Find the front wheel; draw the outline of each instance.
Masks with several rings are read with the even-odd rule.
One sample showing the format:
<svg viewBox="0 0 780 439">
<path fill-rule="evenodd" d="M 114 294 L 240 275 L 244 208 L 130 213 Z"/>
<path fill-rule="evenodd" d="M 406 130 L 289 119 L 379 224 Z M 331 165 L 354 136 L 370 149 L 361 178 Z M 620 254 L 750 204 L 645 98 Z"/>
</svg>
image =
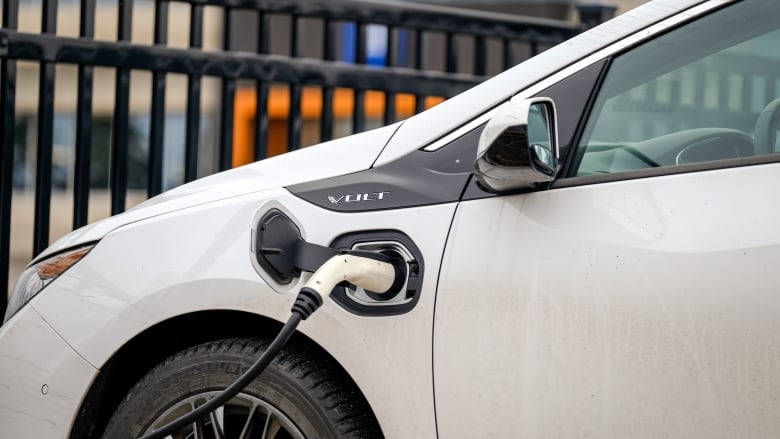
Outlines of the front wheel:
<svg viewBox="0 0 780 439">
<path fill-rule="evenodd" d="M 184 427 L 172 435 L 173 439 L 193 439 L 222 438 L 228 439 L 303 438 L 367 438 L 382 437 L 380 429 L 365 399 L 344 371 L 321 353 L 310 347 L 291 341 L 261 375 L 223 406 L 192 424 Z M 104 439 L 119 439 L 136 438 L 159 428 L 190 411 L 212 398 L 229 385 L 256 360 L 269 344 L 271 340 L 243 339 L 228 339 L 199 345 L 178 353 L 165 361 L 150 372 L 133 387 L 113 414 L 104 435 Z"/>
</svg>

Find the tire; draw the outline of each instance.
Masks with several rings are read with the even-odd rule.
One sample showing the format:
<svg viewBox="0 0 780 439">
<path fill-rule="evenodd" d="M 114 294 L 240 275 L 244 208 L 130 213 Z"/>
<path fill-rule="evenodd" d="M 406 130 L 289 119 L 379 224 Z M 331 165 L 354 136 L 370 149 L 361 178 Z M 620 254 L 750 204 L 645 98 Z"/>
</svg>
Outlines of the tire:
<svg viewBox="0 0 780 439">
<path fill-rule="evenodd" d="M 225 439 L 252 438 L 382 438 L 381 430 L 366 400 L 340 366 L 313 347 L 297 342 L 293 338 L 263 373 L 234 398 L 217 411 L 217 421 L 224 424 Z M 122 439 L 135 438 L 159 428 L 185 413 L 228 386 L 255 361 L 270 343 L 271 339 L 228 339 L 198 345 L 178 353 L 166 360 L 151 371 L 134 386 L 122 401 L 111 418 L 104 434 L 104 439 Z M 198 438 L 214 437 L 212 418 L 205 417 L 199 426 L 188 425 L 172 437 L 177 438 L 194 438 L 193 430 L 200 427 L 206 432 Z M 266 426 L 279 431 L 276 435 L 264 435 L 263 430 Z M 240 432 L 251 425 L 251 434 Z"/>
</svg>

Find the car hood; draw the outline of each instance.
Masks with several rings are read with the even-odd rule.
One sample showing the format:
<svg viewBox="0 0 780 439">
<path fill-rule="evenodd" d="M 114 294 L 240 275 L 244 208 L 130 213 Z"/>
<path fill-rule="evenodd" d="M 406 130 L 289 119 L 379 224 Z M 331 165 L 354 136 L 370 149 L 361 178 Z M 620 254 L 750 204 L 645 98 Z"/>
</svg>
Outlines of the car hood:
<svg viewBox="0 0 780 439">
<path fill-rule="evenodd" d="M 370 131 L 346 137 L 277 156 L 203 178 L 160 194 L 123 213 L 83 227 L 60 238 L 35 259 L 40 259 L 61 250 L 87 242 L 97 241 L 111 231 L 124 225 L 167 213 L 224 199 L 275 188 L 358 172 L 370 168 L 385 146 L 402 123 L 398 123 Z"/>
</svg>

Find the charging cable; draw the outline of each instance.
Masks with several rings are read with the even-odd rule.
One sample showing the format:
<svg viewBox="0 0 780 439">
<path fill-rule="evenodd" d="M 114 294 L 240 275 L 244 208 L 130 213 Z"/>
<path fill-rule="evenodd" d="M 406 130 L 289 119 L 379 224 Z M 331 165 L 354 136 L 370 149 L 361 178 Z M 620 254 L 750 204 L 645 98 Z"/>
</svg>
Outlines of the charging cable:
<svg viewBox="0 0 780 439">
<path fill-rule="evenodd" d="M 290 338 L 301 321 L 306 319 L 322 305 L 324 299 L 328 297 L 339 283 L 346 282 L 377 294 L 392 292 L 400 288 L 406 278 L 405 263 L 397 261 L 392 257 L 379 253 L 360 251 L 347 251 L 330 258 L 316 271 L 301 289 L 293 305 L 291 316 L 273 341 L 253 365 L 233 383 L 213 398 L 194 410 L 162 427 L 143 436 L 139 439 L 161 439 L 165 438 L 184 426 L 193 422 L 223 405 L 259 376 Z"/>
</svg>

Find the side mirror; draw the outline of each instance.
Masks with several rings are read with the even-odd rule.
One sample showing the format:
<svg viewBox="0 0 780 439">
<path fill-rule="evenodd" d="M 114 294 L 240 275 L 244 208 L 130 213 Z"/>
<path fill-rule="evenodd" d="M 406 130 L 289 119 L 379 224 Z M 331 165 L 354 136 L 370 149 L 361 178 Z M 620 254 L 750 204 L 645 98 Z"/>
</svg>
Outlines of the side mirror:
<svg viewBox="0 0 780 439">
<path fill-rule="evenodd" d="M 487 123 L 480 137 L 475 165 L 475 174 L 480 184 L 486 189 L 492 192 L 501 192 L 534 189 L 541 184 L 548 183 L 553 180 L 558 169 L 559 156 L 557 135 L 556 112 L 554 102 L 548 98 L 532 98 L 520 100 L 512 100 L 502 105 Z"/>
</svg>

